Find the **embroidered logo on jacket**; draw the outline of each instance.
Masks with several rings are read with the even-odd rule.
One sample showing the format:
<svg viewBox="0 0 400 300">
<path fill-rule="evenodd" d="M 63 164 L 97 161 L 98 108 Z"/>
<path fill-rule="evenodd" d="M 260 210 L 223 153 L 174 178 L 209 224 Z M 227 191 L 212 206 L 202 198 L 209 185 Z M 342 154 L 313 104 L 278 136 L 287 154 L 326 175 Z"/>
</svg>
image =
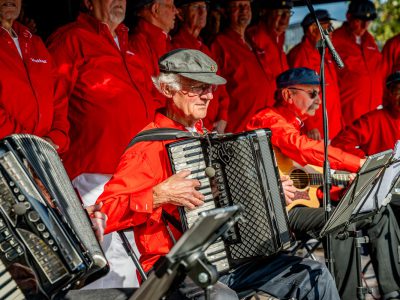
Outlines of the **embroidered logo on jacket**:
<svg viewBox="0 0 400 300">
<path fill-rule="evenodd" d="M 48 63 L 47 60 L 43 59 L 39 59 L 31 58 L 31 61 L 35 63 L 39 63 L 46 64 Z"/>
</svg>

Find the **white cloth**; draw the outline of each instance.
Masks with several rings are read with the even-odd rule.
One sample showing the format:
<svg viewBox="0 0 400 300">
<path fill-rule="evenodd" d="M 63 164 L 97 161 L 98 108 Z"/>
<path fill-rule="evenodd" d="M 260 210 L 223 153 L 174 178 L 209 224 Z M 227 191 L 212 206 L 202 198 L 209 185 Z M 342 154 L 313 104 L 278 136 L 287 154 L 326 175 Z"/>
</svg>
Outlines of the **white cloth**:
<svg viewBox="0 0 400 300">
<path fill-rule="evenodd" d="M 84 287 L 84 289 L 124 288 L 133 287 L 138 287 L 139 285 L 136 273 L 136 268 L 132 260 L 126 252 L 119 237 L 118 233 L 115 232 L 110 234 L 105 235 L 102 245 L 103 250 L 110 265 L 110 271 L 106 276 L 99 279 Z M 93 205 L 104 189 L 104 185 L 112 176 L 108 174 L 94 174 L 84 173 L 75 178 L 72 182 L 73 186 L 77 189 L 85 207 L 86 206 Z M 127 232 L 126 235 L 132 247 L 135 251 L 137 256 L 139 257 L 132 230 L 131 232 Z"/>
</svg>

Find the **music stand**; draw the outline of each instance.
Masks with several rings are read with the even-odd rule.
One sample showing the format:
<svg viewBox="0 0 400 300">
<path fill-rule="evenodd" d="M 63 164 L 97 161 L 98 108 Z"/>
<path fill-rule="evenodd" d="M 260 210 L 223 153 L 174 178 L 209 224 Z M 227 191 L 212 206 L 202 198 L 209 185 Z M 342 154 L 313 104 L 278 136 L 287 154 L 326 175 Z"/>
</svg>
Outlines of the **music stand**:
<svg viewBox="0 0 400 300">
<path fill-rule="evenodd" d="M 382 192 L 381 189 L 383 189 L 392 182 L 393 178 L 388 178 L 390 173 L 385 172 L 392 163 L 393 153 L 392 149 L 383 152 L 368 156 L 364 164 L 349 187 L 331 216 L 322 229 L 319 235 L 321 237 L 340 229 L 347 229 L 349 225 L 376 214 L 384 201 L 377 201 L 378 197 Z"/>
<path fill-rule="evenodd" d="M 387 205 L 391 200 L 392 191 L 400 184 L 399 178 L 400 168 L 400 146 L 397 142 L 394 152 L 390 150 L 369 156 L 335 210 L 328 221 L 320 232 L 320 238 L 336 230 L 336 238 L 341 239 L 346 239 L 351 236 L 354 237 L 354 244 L 356 255 L 357 279 L 358 283 L 357 288 L 357 299 L 364 299 L 368 289 L 363 287 L 361 275 L 361 245 L 369 242 L 369 236 L 362 236 L 361 230 L 349 230 L 349 226 L 358 221 L 377 214 L 381 208 Z"/>
<path fill-rule="evenodd" d="M 240 218 L 240 207 L 236 205 L 224 208 L 219 208 L 206 211 L 200 213 L 198 221 L 187 231 L 183 235 L 165 257 L 158 261 L 155 267 L 155 271 L 150 274 L 148 278 L 129 300 L 150 299 L 160 299 L 169 293 L 170 289 L 183 281 L 187 274 L 196 284 L 205 289 L 207 299 L 211 287 L 218 280 L 218 274 L 215 267 L 208 262 L 205 256 L 205 250 L 235 224 Z"/>
</svg>

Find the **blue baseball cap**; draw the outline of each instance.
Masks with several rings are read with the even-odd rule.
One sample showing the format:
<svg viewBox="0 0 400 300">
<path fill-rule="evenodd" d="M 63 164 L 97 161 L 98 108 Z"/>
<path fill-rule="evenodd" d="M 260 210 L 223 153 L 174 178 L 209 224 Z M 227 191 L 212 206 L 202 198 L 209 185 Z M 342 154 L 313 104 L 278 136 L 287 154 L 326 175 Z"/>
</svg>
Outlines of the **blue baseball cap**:
<svg viewBox="0 0 400 300">
<path fill-rule="evenodd" d="M 335 20 L 335 19 L 331 17 L 328 11 L 323 9 L 318 9 L 320 10 L 315 10 L 315 14 L 316 14 L 318 20 L 322 22 L 326 21 Z M 306 29 L 315 22 L 314 17 L 309 12 L 304 18 L 301 23 L 301 26 L 305 29 Z"/>
<path fill-rule="evenodd" d="M 295 85 L 320 85 L 320 78 L 317 72 L 308 68 L 301 67 L 303 68 L 296 68 L 290 69 L 280 74 L 276 79 L 276 83 L 278 88 L 284 88 Z"/>
</svg>

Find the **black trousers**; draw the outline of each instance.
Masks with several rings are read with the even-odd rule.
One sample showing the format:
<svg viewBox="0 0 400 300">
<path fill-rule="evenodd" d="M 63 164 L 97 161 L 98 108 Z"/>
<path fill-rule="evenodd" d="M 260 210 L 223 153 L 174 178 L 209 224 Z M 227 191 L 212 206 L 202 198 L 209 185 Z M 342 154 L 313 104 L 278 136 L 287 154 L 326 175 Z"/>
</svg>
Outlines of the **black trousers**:
<svg viewBox="0 0 400 300">
<path fill-rule="evenodd" d="M 368 245 L 372 263 L 378 282 L 380 292 L 384 299 L 395 296 L 400 289 L 400 233 L 398 224 L 391 208 L 388 206 L 375 216 L 369 219 L 359 222 L 354 226 L 358 229 L 362 229 L 365 234 L 369 236 L 370 242 Z M 353 244 L 353 238 L 349 238 L 345 240 L 340 240 L 332 238 L 332 250 L 334 258 L 335 278 L 341 299 L 346 300 L 358 299 L 356 295 L 357 275 L 355 251 Z M 291 227 L 298 239 L 308 234 L 312 236 L 313 232 L 319 231 L 325 222 L 324 217 L 324 212 L 322 208 L 317 208 L 295 207 L 289 213 L 289 218 Z"/>
<path fill-rule="evenodd" d="M 256 292 L 259 294 L 265 293 L 280 299 L 310 299 L 339 300 L 339 295 L 331 275 L 324 265 L 315 261 L 298 257 L 281 254 L 272 257 L 252 260 L 235 268 L 227 275 L 221 276 L 218 283 L 213 289 L 211 299 L 239 299 L 235 292 L 243 296 Z M 202 291 L 187 279 L 177 292 L 168 299 L 205 299 Z"/>
</svg>

